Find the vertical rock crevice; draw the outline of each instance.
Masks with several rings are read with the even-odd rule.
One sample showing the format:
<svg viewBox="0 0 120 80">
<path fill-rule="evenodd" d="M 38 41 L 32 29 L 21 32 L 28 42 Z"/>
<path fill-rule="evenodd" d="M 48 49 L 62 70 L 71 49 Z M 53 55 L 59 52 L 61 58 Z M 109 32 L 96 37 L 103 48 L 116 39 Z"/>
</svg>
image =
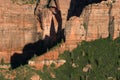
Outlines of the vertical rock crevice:
<svg viewBox="0 0 120 80">
<path fill-rule="evenodd" d="M 88 30 L 89 22 L 90 15 L 92 11 L 92 4 L 85 7 L 87 8 L 83 9 L 85 10 L 83 20 L 83 25 L 86 31 L 85 38 L 86 41 L 87 35 Z"/>
<path fill-rule="evenodd" d="M 108 26 L 109 36 L 111 38 L 113 38 L 114 34 L 114 16 L 112 16 L 112 12 L 113 4 L 111 2 L 109 5 L 109 13 L 108 11 L 109 17 L 109 22 Z"/>
</svg>

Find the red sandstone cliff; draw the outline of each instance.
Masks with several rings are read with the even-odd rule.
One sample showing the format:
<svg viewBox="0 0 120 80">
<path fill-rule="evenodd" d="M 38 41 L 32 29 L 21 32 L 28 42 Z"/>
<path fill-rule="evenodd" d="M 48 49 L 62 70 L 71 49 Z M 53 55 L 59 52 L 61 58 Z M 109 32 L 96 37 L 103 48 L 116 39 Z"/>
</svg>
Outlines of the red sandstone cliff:
<svg viewBox="0 0 120 80">
<path fill-rule="evenodd" d="M 43 47 L 47 49 L 48 48 L 50 48 L 56 44 L 56 43 L 61 41 L 65 39 L 65 41 L 66 49 L 70 49 L 70 50 L 76 47 L 77 43 L 86 40 L 88 41 L 97 39 L 101 38 L 105 38 L 109 36 L 110 36 L 114 39 L 120 36 L 120 22 L 119 17 L 120 9 L 120 1 L 118 0 L 110 0 L 106 1 L 100 0 L 75 0 L 65 0 L 61 1 L 59 0 L 55 0 L 56 2 L 53 0 L 48 4 L 47 0 L 40 0 L 40 1 L 37 5 L 35 4 L 24 4 L 18 5 L 20 4 L 13 3 L 9 0 L 0 0 L 1 3 L 0 8 L 0 56 L 1 54 L 0 59 L 3 58 L 7 60 L 5 61 L 10 61 L 11 54 L 12 56 L 15 50 L 16 51 L 21 51 L 24 46 L 29 43 L 37 44 L 36 40 L 40 39 L 44 41 Z M 39 33 L 40 37 L 39 39 L 39 36 L 36 34 Z M 88 1 L 92 1 L 93 2 L 88 2 Z M 34 47 L 33 44 L 32 47 Z"/>
<path fill-rule="evenodd" d="M 65 27 L 70 29 L 66 29 L 66 43 L 67 41 L 69 45 L 73 40 L 71 36 L 75 36 L 77 38 L 74 41 L 75 42 L 76 42 L 80 41 L 85 40 L 89 41 L 101 38 L 106 38 L 110 36 L 111 37 L 114 39 L 118 37 L 119 37 L 120 32 L 119 29 L 120 21 L 119 19 L 120 15 L 119 17 L 120 5 L 119 6 L 120 2 L 119 0 L 117 0 L 113 1 L 115 2 L 109 2 L 113 0 L 109 0 L 107 1 L 103 1 L 99 3 L 95 4 L 90 4 L 84 7 L 84 8 L 80 16 L 79 17 L 78 15 L 78 20 L 77 19 L 77 18 L 72 18 L 68 21 L 67 21 L 66 25 L 67 26 Z M 80 33 L 81 31 L 78 32 L 79 29 L 80 31 L 82 26 L 84 26 L 84 29 L 82 29 L 82 35 L 80 35 Z M 75 20 L 76 20 L 77 20 L 76 22 Z M 71 24 L 73 25 L 70 25 Z M 81 38 L 82 37 L 84 38 Z"/>
<path fill-rule="evenodd" d="M 76 0 L 77 1 L 71 0 L 66 0 L 61 2 L 57 2 L 59 6 L 59 7 L 56 6 L 54 0 L 51 0 L 51 2 L 47 8 L 47 10 L 45 13 L 46 8 L 42 8 L 40 7 L 36 10 L 37 14 L 36 14 L 39 18 L 38 23 L 40 23 L 40 26 L 37 27 L 41 28 L 41 33 L 43 33 L 43 36 L 48 35 L 46 36 L 51 36 L 50 34 L 50 30 L 52 26 L 50 25 L 52 22 L 53 20 L 55 30 L 57 33 L 57 29 L 59 29 L 59 27 L 58 27 L 60 22 L 57 20 L 56 19 L 55 14 L 58 15 L 59 15 L 55 10 L 56 8 L 60 10 L 62 22 L 61 29 L 64 29 L 65 41 L 65 45 L 64 49 L 71 50 L 75 48 L 79 42 L 83 41 L 84 40 L 89 41 L 101 38 L 105 38 L 110 37 L 114 39 L 118 37 L 119 37 L 120 31 L 119 29 L 120 25 L 119 18 L 120 4 L 119 6 L 120 1 L 116 0 L 107 0 L 109 1 L 99 0 L 93 1 L 91 0 L 93 2 L 86 2 L 90 0 Z M 45 59 L 52 59 L 53 56 L 55 57 L 59 57 L 54 54 L 58 54 L 59 54 L 59 51 L 53 52 L 55 51 L 50 51 L 53 53 L 52 55 L 54 56 L 49 55 L 52 53 L 49 52 L 44 55 L 48 55 L 50 56 L 48 57 L 42 56 L 37 58 L 36 60 L 41 61 Z M 47 17 L 44 15 L 40 15 L 41 13 L 47 15 Z M 41 0 L 40 4 L 43 1 Z M 41 19 L 45 18 L 44 19 L 44 20 Z M 60 0 L 55 0 L 58 1 Z M 58 35 L 54 36 L 55 37 Z M 63 50 L 62 48 L 61 50 Z M 48 13 L 50 14 L 47 14 Z"/>
<path fill-rule="evenodd" d="M 11 0 L 0 0 L 0 59 L 3 58 L 7 61 L 10 61 L 10 56 L 14 53 L 11 51 L 19 51 L 23 49 L 21 48 L 23 48 L 25 44 L 35 41 L 36 28 L 34 27 L 36 27 L 34 15 L 34 11 L 35 5 L 23 5 L 13 4 Z"/>
<path fill-rule="evenodd" d="M 80 0 L 73 1 L 75 0 L 68 0 L 60 2 L 59 0 L 51 0 L 51 2 L 49 4 L 48 9 L 45 13 L 44 10 L 45 8 L 38 7 L 36 11 L 37 13 L 38 18 L 39 16 L 38 14 L 42 13 L 46 14 L 49 12 L 53 12 L 48 14 L 50 15 L 46 17 L 44 16 L 46 15 L 42 15 L 41 14 L 40 19 L 44 19 L 41 17 L 45 17 L 43 18 L 47 20 L 45 21 L 43 20 L 39 21 L 41 25 L 42 29 L 44 26 L 43 32 L 43 36 L 48 35 L 46 36 L 50 36 L 50 29 L 52 21 L 52 19 L 54 24 L 55 30 L 56 32 L 60 22 L 55 19 L 56 18 L 54 14 L 55 13 L 59 15 L 54 9 L 59 9 L 61 13 L 62 23 L 61 27 L 66 30 L 65 31 L 66 47 L 74 46 L 74 47 L 76 46 L 75 44 L 82 41 L 82 40 L 86 40 L 89 41 L 101 38 L 105 38 L 109 36 L 113 38 L 114 39 L 118 37 L 119 37 L 119 6 L 120 1 L 118 0 L 82 0 L 78 1 Z M 42 2 L 46 1 L 48 0 L 41 1 L 43 0 L 40 0 L 40 7 Z M 46 3 L 42 5 L 46 6 Z M 57 5 L 55 4 L 56 2 L 57 4 Z M 59 5 L 59 7 L 56 6 Z M 51 21 L 48 21 L 49 20 Z M 73 44 L 75 45 L 72 45 Z"/>
</svg>

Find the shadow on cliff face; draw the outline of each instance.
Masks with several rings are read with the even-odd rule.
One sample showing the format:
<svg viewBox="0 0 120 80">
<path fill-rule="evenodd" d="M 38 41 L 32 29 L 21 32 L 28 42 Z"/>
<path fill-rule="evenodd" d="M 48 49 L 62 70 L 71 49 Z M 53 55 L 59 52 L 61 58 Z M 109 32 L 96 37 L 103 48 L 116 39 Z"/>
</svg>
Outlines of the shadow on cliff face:
<svg viewBox="0 0 120 80">
<path fill-rule="evenodd" d="M 23 51 L 22 49 L 22 53 L 14 53 L 11 57 L 11 68 L 13 69 L 19 67 L 19 66 L 27 64 L 30 59 L 35 55 L 39 56 L 40 55 L 41 55 L 47 51 L 48 48 L 49 50 L 52 46 L 51 47 L 49 43 L 49 46 L 48 44 L 50 41 L 50 37 L 46 36 L 44 40 L 38 40 L 38 41 L 34 43 L 30 43 L 24 46 Z"/>
<path fill-rule="evenodd" d="M 48 52 L 46 51 L 50 49 L 54 46 L 58 44 L 56 43 L 60 43 L 62 39 L 63 39 L 65 38 L 57 35 L 59 34 L 59 33 L 55 33 L 54 31 L 54 27 L 52 26 L 51 25 L 51 29 L 50 33 L 51 31 L 51 36 L 45 36 L 45 39 L 43 40 L 38 40 L 38 41 L 34 43 L 30 43 L 24 46 L 23 51 L 22 49 L 22 53 L 14 53 L 11 57 L 11 62 L 10 60 L 11 64 L 11 68 L 14 69 L 22 65 L 28 64 L 28 61 L 33 57 L 35 56 L 33 55 L 39 56 L 45 53 L 46 52 Z M 61 33 L 65 34 L 64 33 L 63 31 L 64 31 L 63 29 L 60 33 Z M 55 38 L 53 35 L 58 36 Z"/>
<path fill-rule="evenodd" d="M 14 69 L 22 65 L 23 65 L 27 64 L 30 59 L 35 55 L 39 56 L 43 54 L 48 50 L 46 49 L 49 49 L 56 45 L 57 43 L 61 42 L 62 38 L 65 42 L 64 31 L 64 29 L 62 29 L 62 19 L 60 10 L 57 7 L 49 6 L 49 4 L 46 6 L 49 8 L 54 8 L 56 10 L 57 14 L 53 14 L 55 13 L 52 14 L 56 16 L 55 17 L 58 23 L 58 30 L 56 34 L 55 29 L 54 23 L 52 18 L 51 22 L 50 31 L 50 36 L 47 36 L 47 34 L 43 40 L 38 40 L 37 42 L 26 44 L 23 49 L 22 53 L 14 53 L 11 57 L 11 68 Z M 98 3 L 102 1 L 103 0 L 71 0 L 70 8 L 69 9 L 67 19 L 68 19 L 73 16 L 77 16 L 79 17 L 81 15 L 82 11 L 84 8 L 86 6 L 93 3 Z M 38 16 L 39 18 L 39 15 Z"/>
<path fill-rule="evenodd" d="M 46 53 L 48 49 L 50 49 L 58 43 L 59 43 L 63 40 L 65 41 L 64 33 L 64 29 L 62 29 L 62 23 L 61 12 L 56 8 L 51 6 L 48 8 L 55 8 L 55 9 L 57 13 L 58 14 L 54 14 L 54 13 L 52 14 L 56 16 L 55 17 L 58 23 L 58 28 L 57 30 L 59 31 L 55 32 L 55 27 L 53 19 L 51 21 L 50 32 L 50 36 L 48 36 L 46 35 L 44 39 L 40 40 L 38 40 L 37 42 L 26 44 L 28 45 L 25 45 L 22 51 L 22 53 L 14 53 L 11 57 L 11 68 L 14 69 L 22 65 L 28 64 L 28 61 L 35 55 L 39 56 L 45 53 L 45 51 Z"/>
<path fill-rule="evenodd" d="M 71 0 L 70 7 L 68 11 L 68 14 L 67 19 L 68 21 L 70 17 L 75 16 L 79 17 L 80 16 L 82 12 L 85 7 L 86 6 L 90 4 L 96 3 L 100 3 L 102 1 L 107 1 L 105 0 Z"/>
</svg>

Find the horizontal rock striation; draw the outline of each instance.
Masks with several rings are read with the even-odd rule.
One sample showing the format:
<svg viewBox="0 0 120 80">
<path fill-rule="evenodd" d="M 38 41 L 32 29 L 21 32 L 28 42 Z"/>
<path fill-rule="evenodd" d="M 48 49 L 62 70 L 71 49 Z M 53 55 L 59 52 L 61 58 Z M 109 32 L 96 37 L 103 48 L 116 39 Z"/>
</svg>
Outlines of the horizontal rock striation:
<svg viewBox="0 0 120 80">
<path fill-rule="evenodd" d="M 9 62 L 10 60 L 11 54 L 12 56 L 15 51 L 22 53 L 20 54 L 25 53 L 24 48 L 27 50 L 29 48 L 33 50 L 33 54 L 31 54 L 32 52 L 30 52 L 30 55 L 31 55 L 35 54 L 36 53 L 43 53 L 54 46 L 58 43 L 62 41 L 65 41 L 65 46 L 63 50 L 69 49 L 70 50 L 74 49 L 77 45 L 80 42 L 84 40 L 89 41 L 101 38 L 105 38 L 110 37 L 114 39 L 120 36 L 120 15 L 119 17 L 120 9 L 120 1 L 118 0 L 67 0 L 62 0 L 64 1 L 56 0 L 51 0 L 50 2 L 47 0 L 41 0 L 36 3 L 36 5 L 34 4 L 20 4 L 14 3 L 13 4 L 11 0 L 5 0 L 3 1 L 1 0 L 0 11 L 0 59 L 4 58 L 6 60 L 5 61 Z M 29 47 L 26 49 L 26 44 L 30 45 L 30 48 Z M 49 54 L 48 53 L 49 57 L 53 57 L 53 56 Z M 29 58 L 28 58 L 24 60 L 28 60 L 32 57 L 31 56 Z M 39 51 L 41 50 L 38 48 L 40 48 L 44 51 Z M 57 55 L 60 52 L 58 51 L 57 50 Z M 58 58 L 58 55 L 54 57 Z M 38 42 L 40 41 L 38 40 L 42 41 L 44 42 Z M 53 51 L 55 55 L 56 53 L 56 52 L 55 52 Z M 29 55 L 29 54 L 25 54 L 25 55 Z M 22 51 L 22 47 L 23 49 L 23 52 Z M 34 48 L 38 47 L 37 48 L 37 49 Z M 23 55 L 20 56 L 23 57 Z M 28 44 L 31 43 L 33 44 Z"/>
<path fill-rule="evenodd" d="M 23 50 L 21 49 L 25 46 L 24 45 L 35 41 L 36 29 L 36 24 L 34 16 L 34 7 L 36 6 L 32 5 L 23 5 L 13 4 L 11 0 L 0 0 L 1 5 L 0 6 L 0 56 L 1 54 L 0 59 L 3 58 L 7 61 L 10 61 L 10 57 L 13 53 L 13 51 L 18 51 Z"/>
<path fill-rule="evenodd" d="M 72 18 L 75 16 L 71 16 L 69 20 L 67 21 L 66 26 L 66 36 L 65 34 L 66 38 L 66 41 L 67 45 L 71 45 L 71 43 L 74 43 L 83 41 L 83 40 L 89 41 L 101 38 L 105 38 L 110 37 L 114 39 L 118 37 L 119 37 L 119 30 L 120 26 L 119 19 L 120 15 L 119 17 L 120 5 L 119 6 L 120 1 L 119 0 L 115 0 L 114 2 L 107 1 L 103 1 L 98 3 L 94 3 L 92 4 L 86 5 L 80 14 L 81 14 L 80 16 L 76 15 L 77 16 L 75 20 L 75 18 Z M 82 32 L 82 36 L 84 36 L 84 40 L 80 35 L 78 35 Z M 78 28 L 80 27 L 83 26 L 84 28 L 85 29 Z M 79 7 L 82 7 L 82 5 L 79 5 Z M 78 38 L 82 38 L 80 39 L 78 41 Z M 78 37 L 76 40 L 75 37 Z M 76 9 L 79 10 L 81 9 Z M 80 29 L 81 31 L 79 31 Z M 73 36 L 74 34 L 74 38 Z"/>
</svg>

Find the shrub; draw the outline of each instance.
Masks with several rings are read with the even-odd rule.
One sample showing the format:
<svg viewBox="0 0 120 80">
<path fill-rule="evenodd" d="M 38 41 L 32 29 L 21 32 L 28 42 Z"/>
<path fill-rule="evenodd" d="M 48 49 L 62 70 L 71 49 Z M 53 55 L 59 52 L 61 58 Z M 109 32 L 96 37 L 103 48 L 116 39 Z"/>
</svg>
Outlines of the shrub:
<svg viewBox="0 0 120 80">
<path fill-rule="evenodd" d="M 4 65 L 4 58 L 2 58 L 1 61 L 1 65 Z"/>
</svg>

